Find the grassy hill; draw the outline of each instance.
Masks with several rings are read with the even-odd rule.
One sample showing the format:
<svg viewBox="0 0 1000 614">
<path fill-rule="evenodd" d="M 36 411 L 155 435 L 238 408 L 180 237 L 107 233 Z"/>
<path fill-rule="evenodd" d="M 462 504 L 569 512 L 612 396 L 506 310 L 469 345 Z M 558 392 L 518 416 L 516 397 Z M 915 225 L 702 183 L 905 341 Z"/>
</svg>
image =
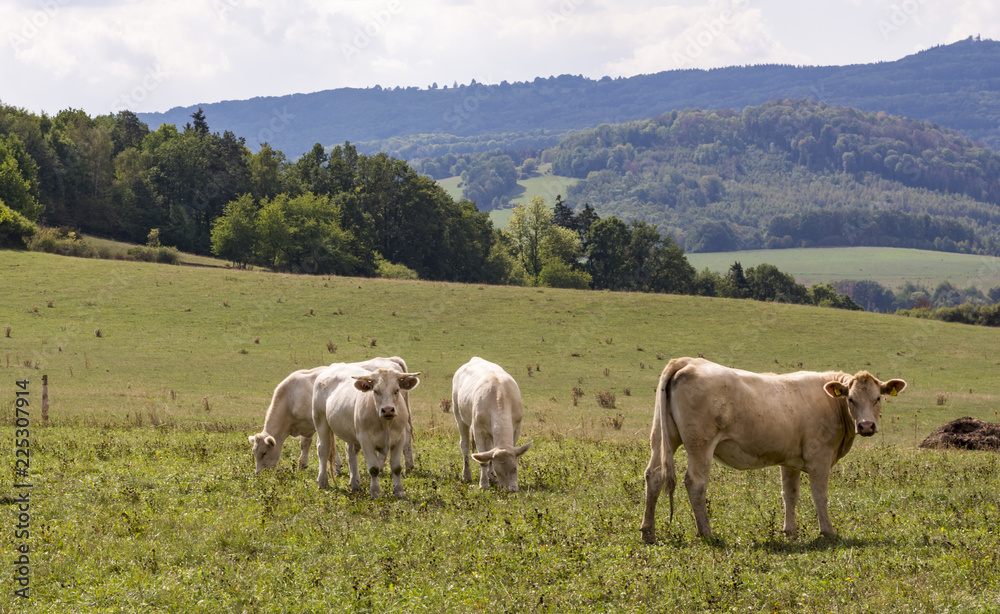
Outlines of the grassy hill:
<svg viewBox="0 0 1000 614">
<path fill-rule="evenodd" d="M 0 271 L 6 283 L 0 306 L 11 337 L 0 338 L 0 364 L 11 379 L 49 374 L 56 423 L 94 418 L 122 424 L 135 419 L 207 425 L 222 424 L 248 431 L 258 428 L 274 385 L 292 370 L 333 362 L 361 360 L 378 355 L 400 355 L 425 376 L 414 402 L 421 429 L 451 421 L 439 415 L 440 400 L 450 397 L 450 378 L 457 367 L 476 354 L 500 363 L 517 377 L 526 398 L 526 436 L 573 432 L 585 436 L 637 441 L 646 438 L 655 384 L 660 370 L 671 357 L 701 353 L 710 359 L 752 370 L 841 369 L 852 372 L 864 369 L 909 381 L 913 387 L 893 403 L 891 413 L 908 418 L 916 413 L 921 434 L 961 414 L 991 418 L 1000 385 L 994 349 L 1000 345 L 1000 330 L 827 309 L 694 297 L 481 286 L 367 279 L 304 277 L 253 272 L 76 259 L 34 253 L 2 252 Z M 594 398 L 601 390 L 616 394 L 616 410 L 601 409 Z M 894 433 L 890 427 L 884 437 L 913 444 L 913 429 Z M 625 425 L 620 431 L 601 424 L 620 413 Z M 571 394 L 578 386 L 586 395 L 573 407 Z M 943 407 L 934 404 L 939 392 L 950 399 Z"/>
<path fill-rule="evenodd" d="M 512 213 L 513 206 L 520 203 L 526 203 L 536 196 L 541 196 L 551 207 L 555 202 L 556 197 L 560 195 L 564 197 L 568 194 L 569 188 L 577 183 L 579 179 L 555 175 L 551 171 L 551 163 L 539 165 L 538 175 L 517 181 L 518 186 L 517 193 L 511 197 L 511 209 L 499 209 L 490 211 L 490 216 L 495 226 L 499 228 L 505 228 Z M 462 198 L 461 178 L 456 176 L 437 180 L 438 184 L 444 188 L 452 198 L 457 200 Z"/>
<path fill-rule="evenodd" d="M 10 336 L 0 336 L 0 388 L 11 402 L 0 421 L 8 465 L 15 468 L 15 451 L 30 450 L 30 502 L 26 512 L 10 470 L 0 476 L 0 504 L 30 524 L 30 538 L 4 530 L 0 545 L 9 554 L 24 545 L 30 554 L 7 573 L 27 568 L 33 612 L 156 611 L 641 611 L 993 611 L 1000 603 L 996 492 L 997 456 L 989 453 L 916 451 L 913 446 L 934 426 L 966 414 L 996 421 L 1000 372 L 996 365 L 1000 330 L 838 310 L 702 298 L 319 277 L 70 258 L 0 250 L 0 312 Z M 719 362 L 757 370 L 865 369 L 910 383 L 903 395 L 887 399 L 879 437 L 862 441 L 833 470 L 829 507 L 840 539 L 817 538 L 815 511 L 803 485 L 798 539 L 782 536 L 778 469 L 742 473 L 715 466 L 709 487 L 714 540 L 698 540 L 682 487 L 672 523 L 662 497 L 657 522 L 660 542 L 648 547 L 638 539 L 653 391 L 667 358 L 700 352 Z M 416 469 L 404 477 L 406 500 L 351 495 L 342 475 L 327 492 L 315 485 L 315 452 L 308 472 L 296 471 L 290 440 L 278 469 L 255 475 L 246 435 L 258 431 L 274 385 L 294 368 L 399 353 L 423 379 L 413 394 Z M 526 402 L 522 438 L 536 441 L 519 463 L 520 492 L 516 495 L 481 490 L 458 479 L 461 464 L 453 418 L 440 412 L 455 369 L 474 354 L 499 362 L 517 378 Z M 38 416 L 42 373 L 49 375 L 50 423 Z M 13 400 L 25 386 L 29 426 L 15 424 Z M 24 611 L 25 602 L 9 596 L 0 601 L 0 613 Z M 597 406 L 597 392 L 616 395 L 613 410 Z M 681 450 L 677 463 L 681 480 L 687 461 Z M 585 393 L 574 405 L 573 388 Z"/>
<path fill-rule="evenodd" d="M 960 288 L 975 286 L 984 292 L 1000 284 L 1000 258 L 908 249 L 855 247 L 764 250 L 685 254 L 696 270 L 708 269 L 724 273 L 737 260 L 746 268 L 767 262 L 795 276 L 796 280 L 806 285 L 831 282 L 846 279 L 876 281 L 887 287 L 896 288 L 909 281 L 932 288 L 946 280 Z"/>
</svg>

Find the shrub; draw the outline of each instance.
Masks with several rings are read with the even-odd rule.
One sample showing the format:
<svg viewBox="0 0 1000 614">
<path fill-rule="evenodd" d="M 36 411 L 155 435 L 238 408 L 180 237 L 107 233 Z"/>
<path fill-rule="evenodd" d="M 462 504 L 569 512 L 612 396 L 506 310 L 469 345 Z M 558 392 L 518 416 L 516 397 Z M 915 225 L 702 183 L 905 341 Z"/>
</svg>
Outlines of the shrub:
<svg viewBox="0 0 1000 614">
<path fill-rule="evenodd" d="M 399 279 L 416 280 L 420 278 L 415 271 L 404 265 L 391 263 L 383 258 L 377 256 L 376 260 L 377 268 L 377 276 L 381 278 L 392 279 Z"/>
<path fill-rule="evenodd" d="M 10 247 L 23 248 L 27 246 L 30 239 L 38 232 L 35 224 L 22 214 L 8 207 L 0 199 L 0 247 Z"/>
<path fill-rule="evenodd" d="M 615 409 L 616 397 L 613 392 L 606 390 L 596 392 L 596 398 L 599 406 L 605 409 Z"/>
</svg>

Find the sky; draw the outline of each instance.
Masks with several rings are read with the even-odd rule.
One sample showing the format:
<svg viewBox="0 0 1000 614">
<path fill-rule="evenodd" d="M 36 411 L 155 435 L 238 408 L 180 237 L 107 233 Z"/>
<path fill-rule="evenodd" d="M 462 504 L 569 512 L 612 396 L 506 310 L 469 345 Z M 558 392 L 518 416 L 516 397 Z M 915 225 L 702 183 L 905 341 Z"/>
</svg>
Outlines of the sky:
<svg viewBox="0 0 1000 614">
<path fill-rule="evenodd" d="M 676 69 L 776 63 L 800 65 L 841 65 L 893 60 L 931 47 L 975 36 L 1000 40 L 1000 2 L 985 0 L 727 0 L 660 2 L 637 0 L 93 0 L 0 0 L 0 102 L 52 115 L 66 108 L 82 109 L 93 116 L 123 111 L 152 112 L 202 103 L 311 92 L 346 87 L 427 87 L 433 84 L 516 82 L 562 74 L 625 77 Z"/>
</svg>

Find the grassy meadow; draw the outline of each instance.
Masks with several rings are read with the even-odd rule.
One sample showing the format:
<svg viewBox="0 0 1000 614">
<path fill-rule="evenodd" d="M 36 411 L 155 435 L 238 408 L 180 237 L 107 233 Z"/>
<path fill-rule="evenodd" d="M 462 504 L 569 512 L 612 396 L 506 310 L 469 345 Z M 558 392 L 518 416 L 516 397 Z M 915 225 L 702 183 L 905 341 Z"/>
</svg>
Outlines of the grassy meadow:
<svg viewBox="0 0 1000 614">
<path fill-rule="evenodd" d="M 541 196 L 550 207 L 554 206 L 557 196 L 561 195 L 565 198 L 570 187 L 579 181 L 575 178 L 553 175 L 551 171 L 551 163 L 540 164 L 536 176 L 517 181 L 516 193 L 511 195 L 511 208 L 491 210 L 490 215 L 493 224 L 498 228 L 505 228 L 511 218 L 513 206 L 520 203 L 528 203 L 534 196 Z M 455 176 L 438 180 L 437 183 L 443 187 L 451 197 L 457 200 L 462 197 L 461 177 Z"/>
<path fill-rule="evenodd" d="M 965 414 L 997 422 L 1000 331 L 902 317 L 720 299 L 323 277 L 69 258 L 4 250 L 0 255 L 0 325 L 9 327 L 9 337 L 0 336 L 0 389 L 5 405 L 0 436 L 13 442 L 16 381 L 31 381 L 31 609 L 12 599 L 11 565 L 0 578 L 0 612 L 131 611 L 433 611 L 825 611 L 988 612 L 1000 608 L 998 459 L 989 453 L 918 451 L 914 445 L 937 426 Z M 639 538 L 648 432 L 658 373 L 671 357 L 700 354 L 718 362 L 760 371 L 843 369 L 905 379 L 910 387 L 887 403 L 880 436 L 857 443 L 831 477 L 831 516 L 842 537 L 830 542 L 819 539 L 812 502 L 803 487 L 798 540 L 782 537 L 778 469 L 742 473 L 716 466 L 708 489 L 715 542 L 698 540 L 683 488 L 677 493 L 677 515 L 670 524 L 665 497 L 658 511 L 658 544 L 646 547 Z M 411 396 L 416 434 L 416 471 L 404 477 L 406 500 L 350 495 L 341 477 L 327 493 L 316 489 L 314 452 L 307 472 L 293 471 L 296 443 L 288 441 L 278 470 L 255 475 L 246 436 L 259 431 L 273 387 L 293 369 L 400 354 L 423 379 Z M 454 370 L 475 354 L 502 364 L 519 381 L 526 407 L 521 439 L 537 442 L 521 462 L 519 494 L 485 493 L 458 480 L 461 464 L 454 421 L 440 410 Z M 15 524 L 13 471 L 4 471 L 0 487 L 6 523 Z M 43 425 L 38 411 L 42 374 L 49 375 L 50 422 Z M 21 542 L 5 524 L 2 550 L 10 554 Z M 598 394 L 615 398 L 613 409 L 597 405 Z M 2 456 L 14 468 L 14 447 L 8 443 Z"/>
<path fill-rule="evenodd" d="M 1000 258 L 995 257 L 897 248 L 858 247 L 814 248 L 746 251 L 715 253 L 690 253 L 685 255 L 696 270 L 708 269 L 724 273 L 737 260 L 746 268 L 764 263 L 772 264 L 794 276 L 799 282 L 807 285 L 831 282 L 846 279 L 876 281 L 887 287 L 898 288 L 908 281 L 927 286 L 932 290 L 945 279 L 960 288 L 975 286 L 985 291 L 1000 285 Z"/>
</svg>

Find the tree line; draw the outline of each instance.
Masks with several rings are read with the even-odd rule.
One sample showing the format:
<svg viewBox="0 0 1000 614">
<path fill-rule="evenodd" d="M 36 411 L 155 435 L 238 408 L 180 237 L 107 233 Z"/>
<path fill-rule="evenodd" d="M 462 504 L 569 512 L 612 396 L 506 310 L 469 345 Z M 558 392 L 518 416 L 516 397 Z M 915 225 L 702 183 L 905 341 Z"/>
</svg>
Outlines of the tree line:
<svg viewBox="0 0 1000 614">
<path fill-rule="evenodd" d="M 35 232 L 35 221 L 131 242 L 172 246 L 188 252 L 218 255 L 241 267 L 259 266 L 281 271 L 321 274 L 417 277 L 421 279 L 741 297 L 854 308 L 846 298 L 815 287 L 808 290 L 768 264 L 723 276 L 707 272 L 696 273 L 675 241 L 652 224 L 637 219 L 627 223 L 614 216 L 602 218 L 588 204 L 576 213 L 559 197 L 553 211 L 540 197 L 516 208 L 508 229 L 500 231 L 470 199 L 453 200 L 437 183 L 387 154 L 362 155 L 349 142 L 328 151 L 318 144 L 293 162 L 266 144 L 254 154 L 233 133 L 213 133 L 200 109 L 182 129 L 167 124 L 152 132 L 131 112 L 91 118 L 81 111 L 66 110 L 53 117 L 35 115 L 10 107 L 0 107 L 0 239 L 8 246 L 20 245 Z"/>
</svg>

